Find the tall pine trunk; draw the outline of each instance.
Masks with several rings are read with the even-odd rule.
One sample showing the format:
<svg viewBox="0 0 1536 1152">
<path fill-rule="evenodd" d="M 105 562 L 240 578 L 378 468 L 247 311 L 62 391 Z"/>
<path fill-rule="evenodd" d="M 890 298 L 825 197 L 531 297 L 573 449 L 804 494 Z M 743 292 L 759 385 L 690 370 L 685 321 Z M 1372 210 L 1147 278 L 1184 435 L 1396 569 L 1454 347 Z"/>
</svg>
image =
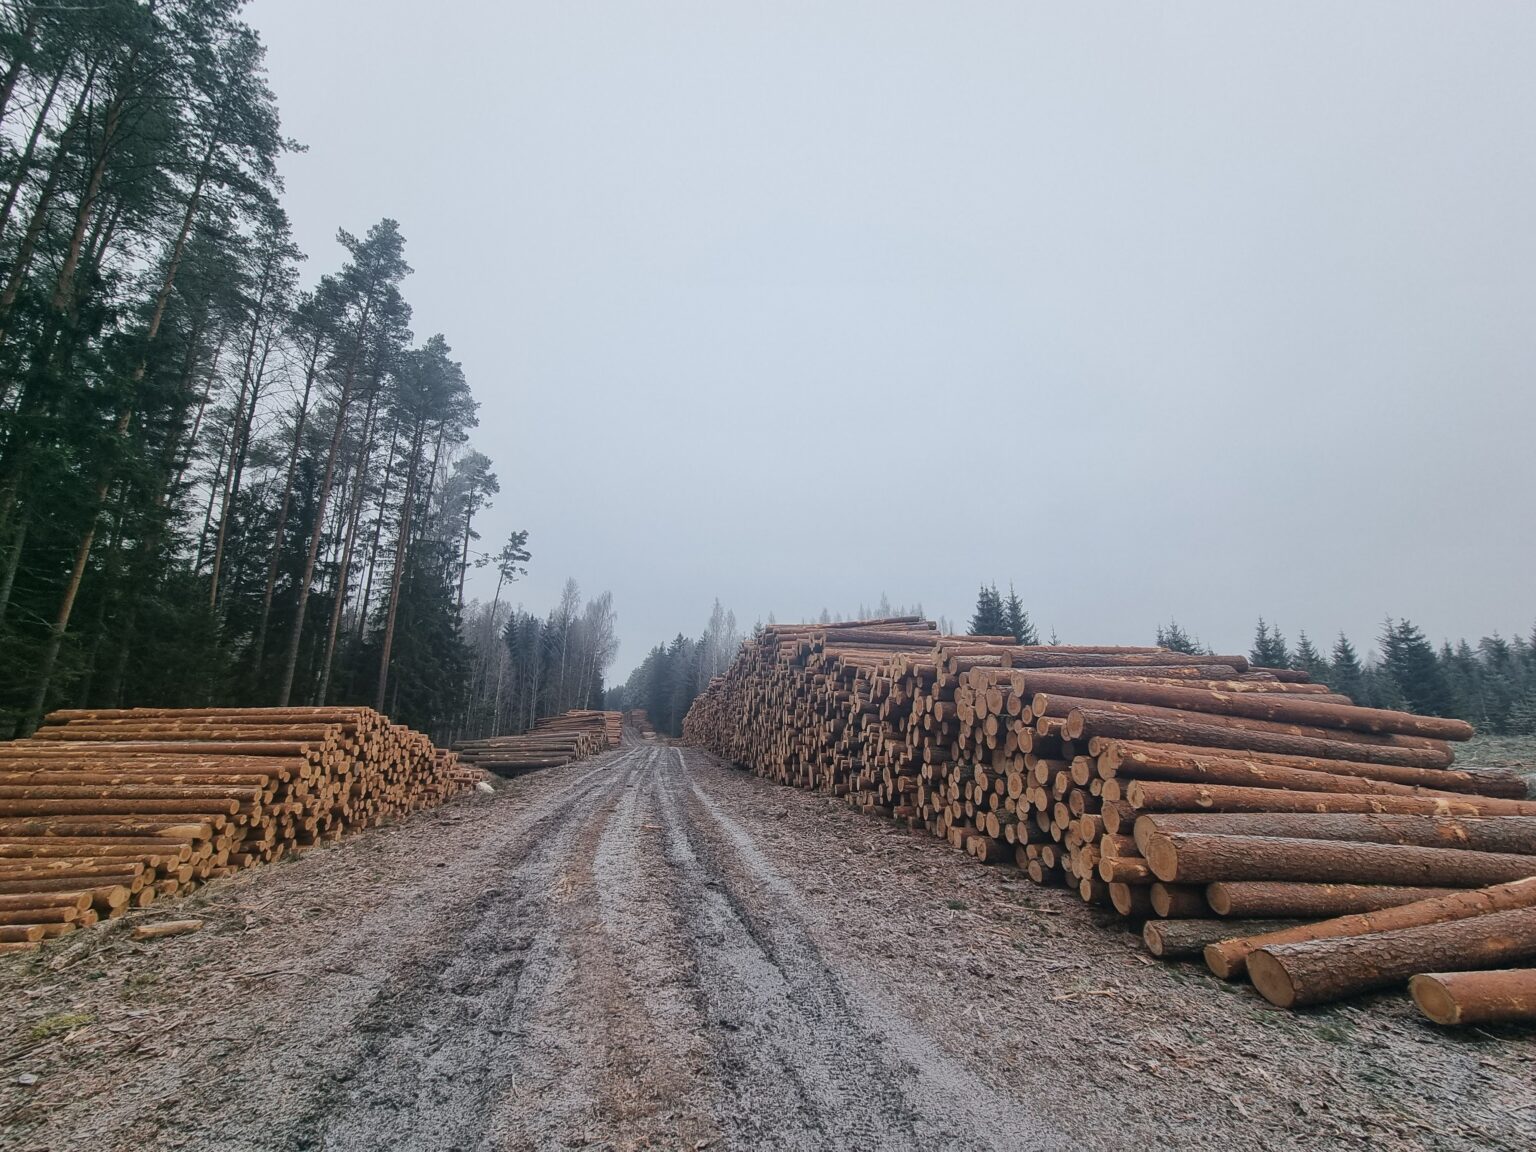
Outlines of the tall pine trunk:
<svg viewBox="0 0 1536 1152">
<path fill-rule="evenodd" d="M 396 624 L 403 570 L 408 559 L 414 501 L 414 491 L 425 431 L 425 419 L 419 419 L 411 450 L 410 463 L 403 502 L 402 521 L 398 534 L 395 559 L 392 573 L 384 636 L 382 643 L 376 695 L 376 709 L 383 711 Z"/>
<path fill-rule="evenodd" d="M 335 469 L 358 365 L 374 301 L 371 291 L 361 314 L 343 382 L 335 424 L 328 451 L 325 470 L 319 495 L 303 573 L 299 583 L 295 616 L 284 660 L 284 667 L 277 700 L 278 707 L 286 707 L 290 700 L 302 638 L 308 599 L 324 531 L 324 522 L 335 474 Z"/>
<path fill-rule="evenodd" d="M 322 664 L 321 678 L 316 697 L 316 704 L 322 706 L 326 703 L 334 661 L 339 627 L 346 603 L 352 557 L 362 508 L 367 488 L 367 471 L 371 458 L 381 380 L 376 378 L 364 422 L 363 440 L 354 475 L 352 505 L 348 517 L 344 544 L 339 566 L 334 599 Z"/>
<path fill-rule="evenodd" d="M 298 460 L 301 451 L 312 388 L 317 374 L 319 357 L 323 341 L 317 331 L 309 363 L 306 372 L 302 396 L 296 417 L 294 437 L 290 452 L 277 516 L 264 588 L 261 612 L 252 648 L 251 671 L 253 684 L 259 679 L 287 521 L 290 510 Z"/>
</svg>

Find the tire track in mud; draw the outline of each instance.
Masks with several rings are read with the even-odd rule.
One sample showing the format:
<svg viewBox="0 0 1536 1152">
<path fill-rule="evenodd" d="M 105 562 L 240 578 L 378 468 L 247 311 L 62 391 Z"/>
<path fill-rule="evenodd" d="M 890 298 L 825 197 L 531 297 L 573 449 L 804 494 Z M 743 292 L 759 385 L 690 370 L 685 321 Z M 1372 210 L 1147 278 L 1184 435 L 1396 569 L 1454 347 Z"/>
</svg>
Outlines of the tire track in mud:
<svg viewBox="0 0 1536 1152">
<path fill-rule="evenodd" d="M 1066 1137 L 1011 1098 L 992 1091 L 903 1018 L 898 1008 L 857 991 L 829 965 L 812 939 L 792 886 L 772 868 L 749 837 L 693 780 L 684 751 L 674 748 L 675 769 L 664 774 L 659 787 L 677 896 L 692 927 L 694 965 L 716 1060 L 721 1121 L 733 1146 L 744 1149 L 1051 1149 L 1068 1147 Z"/>
<path fill-rule="evenodd" d="M 275 1139 L 274 1147 L 303 1149 L 462 1148 L 480 1146 L 490 1122 L 493 1101 L 516 1079 L 560 1058 L 561 1036 L 536 1035 L 533 1022 L 554 978 L 568 965 L 551 905 L 560 899 L 565 878 L 591 844 L 595 826 L 607 817 L 641 750 L 633 748 L 579 776 L 501 831 L 480 877 L 487 887 L 452 908 L 431 952 L 390 973 L 344 1036 L 335 1038 L 346 1053 L 323 1071 L 324 1081 L 297 1122 Z"/>
<path fill-rule="evenodd" d="M 570 899 L 560 911 L 571 964 L 550 992 L 548 1003 L 572 1057 L 559 1077 L 521 1083 L 499 1103 L 488 1147 L 547 1148 L 562 1145 L 593 1148 L 693 1148 L 713 1143 L 720 1136 L 711 1111 L 706 1073 L 711 1063 L 686 971 L 685 926 L 670 912 L 656 811 L 657 764 L 666 758 L 665 750 L 653 746 L 628 774 L 591 853 L 572 871 Z"/>
</svg>

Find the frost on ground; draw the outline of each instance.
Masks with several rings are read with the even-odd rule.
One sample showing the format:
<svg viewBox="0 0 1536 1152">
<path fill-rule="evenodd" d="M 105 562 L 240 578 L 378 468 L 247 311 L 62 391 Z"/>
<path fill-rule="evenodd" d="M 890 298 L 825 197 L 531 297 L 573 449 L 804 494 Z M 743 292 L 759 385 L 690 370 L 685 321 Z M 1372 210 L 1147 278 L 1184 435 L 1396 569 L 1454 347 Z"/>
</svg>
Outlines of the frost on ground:
<svg viewBox="0 0 1536 1152">
<path fill-rule="evenodd" d="M 1036 888 L 1010 869 L 986 869 L 928 837 L 858 815 L 839 802 L 771 785 L 694 751 L 638 743 L 589 762 L 527 776 L 411 820 L 211 885 L 187 900 L 150 908 L 130 920 L 202 917 L 196 934 L 134 943 L 124 922 L 61 940 L 38 955 L 0 958 L 0 1149 L 848 1149 L 1217 1148 L 1526 1149 L 1536 1144 L 1536 1043 L 1515 1029 L 1449 1034 L 1421 1021 L 1397 993 L 1303 1015 L 1286 1014 L 1192 966 L 1151 962 L 1127 930 L 1060 891 Z"/>
</svg>

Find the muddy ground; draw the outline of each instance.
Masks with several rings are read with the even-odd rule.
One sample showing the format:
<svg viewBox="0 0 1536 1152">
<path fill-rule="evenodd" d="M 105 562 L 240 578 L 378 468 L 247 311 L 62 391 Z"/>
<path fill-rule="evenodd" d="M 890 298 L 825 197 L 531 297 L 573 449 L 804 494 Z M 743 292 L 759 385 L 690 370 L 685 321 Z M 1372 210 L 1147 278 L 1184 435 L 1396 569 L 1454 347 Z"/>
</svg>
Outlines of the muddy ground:
<svg viewBox="0 0 1536 1152">
<path fill-rule="evenodd" d="M 1532 1148 L 1536 1143 L 1536 1038 L 1515 1029 L 1449 1034 L 1421 1021 L 1401 994 L 1293 1016 L 1271 1008 L 1245 987 L 1222 985 L 1197 965 L 1164 965 L 1142 955 L 1136 938 L 1059 890 L 1037 889 L 1010 869 L 986 869 L 926 836 L 858 815 L 841 803 L 768 784 L 694 751 L 640 743 L 582 764 L 530 775 L 406 821 L 242 875 L 27 956 L 0 956 L 0 1149 L 706 1149 Z M 129 922 L 203 916 L 201 933 L 140 943 L 127 939 Z"/>
</svg>

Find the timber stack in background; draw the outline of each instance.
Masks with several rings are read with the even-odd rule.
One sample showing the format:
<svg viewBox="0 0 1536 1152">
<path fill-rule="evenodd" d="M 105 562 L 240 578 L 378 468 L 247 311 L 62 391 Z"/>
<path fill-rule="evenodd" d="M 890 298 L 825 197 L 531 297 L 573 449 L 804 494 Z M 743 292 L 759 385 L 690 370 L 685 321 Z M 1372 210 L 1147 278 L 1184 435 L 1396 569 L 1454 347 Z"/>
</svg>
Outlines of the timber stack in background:
<svg viewBox="0 0 1536 1152">
<path fill-rule="evenodd" d="M 620 745 L 623 733 L 623 713 L 617 711 L 573 710 L 557 716 L 540 719 L 529 732 L 459 743 L 453 746 L 463 761 L 499 775 L 514 775 L 525 771 L 558 766 L 592 757 Z"/>
<path fill-rule="evenodd" d="M 478 776 L 426 737 L 368 708 L 141 709 L 55 712 L 30 739 L 0 744 L 0 950 L 19 950 L 254 864 L 273 861 L 312 845 L 436 804 L 473 785 Z"/>
<path fill-rule="evenodd" d="M 1148 950 L 1167 957 L 1204 955 L 1218 976 L 1241 977 L 1254 955 L 1254 985 L 1277 1005 L 1316 1003 L 1432 972 L 1496 967 L 1536 956 L 1535 806 L 1515 773 L 1455 769 L 1451 744 L 1473 735 L 1463 721 L 1362 707 L 1295 671 L 1251 668 L 1243 656 L 1187 655 L 1153 647 L 1019 646 L 1008 637 L 944 636 L 918 617 L 769 628 L 745 644 L 736 662 L 698 697 L 683 724 L 684 739 L 775 781 L 840 796 L 859 809 L 925 829 L 983 862 L 1016 865 L 1038 883 L 1060 885 L 1143 926 Z M 1518 970 L 1493 993 L 1471 983 L 1422 984 L 1423 996 L 1442 1006 L 1459 989 L 1481 1021 L 1504 994 L 1511 1020 L 1530 1007 L 1507 990 L 1526 987 Z M 1379 963 L 1368 960 L 1367 941 L 1387 950 Z"/>
</svg>

